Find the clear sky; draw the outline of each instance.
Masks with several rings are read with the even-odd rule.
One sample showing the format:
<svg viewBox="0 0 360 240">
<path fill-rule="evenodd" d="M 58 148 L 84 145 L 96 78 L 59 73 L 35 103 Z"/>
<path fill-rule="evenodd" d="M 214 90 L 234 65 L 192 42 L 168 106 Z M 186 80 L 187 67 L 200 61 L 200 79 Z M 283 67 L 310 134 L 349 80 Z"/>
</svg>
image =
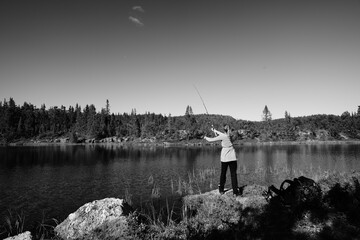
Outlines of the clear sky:
<svg viewBox="0 0 360 240">
<path fill-rule="evenodd" d="M 47 107 L 94 104 L 98 110 L 104 107 L 107 98 L 110 103 L 110 111 L 116 113 L 130 112 L 134 107 L 138 113 L 152 112 L 175 116 L 184 114 L 188 104 L 195 114 L 205 113 L 205 109 L 193 85 L 198 88 L 210 114 L 230 115 L 238 119 L 261 121 L 262 110 L 266 104 L 275 118 L 283 118 L 286 110 L 294 117 L 316 114 L 332 114 L 341 115 L 344 111 L 355 112 L 360 102 L 360 0 L 266 0 L 262 1 L 252 0 L 221 1 L 207 0 L 115 0 L 111 1 L 73 0 L 30 1 L 26 0 L 0 0 L 0 99 L 12 97 L 19 106 L 25 101 L 40 107 L 43 102 Z"/>
</svg>

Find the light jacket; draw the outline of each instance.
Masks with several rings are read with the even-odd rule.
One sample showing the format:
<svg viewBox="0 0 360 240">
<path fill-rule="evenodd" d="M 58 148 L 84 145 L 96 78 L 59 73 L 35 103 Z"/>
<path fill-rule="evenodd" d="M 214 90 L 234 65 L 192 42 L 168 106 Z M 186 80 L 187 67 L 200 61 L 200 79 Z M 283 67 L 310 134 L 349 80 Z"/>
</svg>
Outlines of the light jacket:
<svg viewBox="0 0 360 240">
<path fill-rule="evenodd" d="M 218 136 L 212 138 L 208 137 L 204 137 L 204 139 L 210 142 L 221 141 L 222 150 L 221 153 L 221 161 L 224 162 L 235 161 L 237 160 L 235 150 L 230 139 L 230 136 L 226 134 L 221 132 L 214 129 L 213 131 L 214 131 Z"/>
</svg>

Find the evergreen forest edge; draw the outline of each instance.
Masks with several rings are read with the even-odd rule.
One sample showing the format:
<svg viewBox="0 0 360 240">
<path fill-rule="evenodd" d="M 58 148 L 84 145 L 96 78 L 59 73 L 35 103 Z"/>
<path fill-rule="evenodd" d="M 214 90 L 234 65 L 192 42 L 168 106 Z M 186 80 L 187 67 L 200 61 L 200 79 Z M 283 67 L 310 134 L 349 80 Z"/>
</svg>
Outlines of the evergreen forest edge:
<svg viewBox="0 0 360 240">
<path fill-rule="evenodd" d="M 221 129 L 224 124 L 228 124 L 232 127 L 235 140 L 255 142 L 280 141 L 300 141 L 317 140 L 321 141 L 344 140 L 360 140 L 360 105 L 357 112 L 351 113 L 345 111 L 341 116 L 335 115 L 322 114 L 300 117 L 292 117 L 286 110 L 284 118 L 272 120 L 270 111 L 266 105 L 263 111 L 263 121 L 257 121 L 237 120 L 230 116 L 211 114 L 193 114 L 192 108 L 188 105 L 183 116 L 169 116 L 147 112 L 143 114 L 137 114 L 136 109 L 132 109 L 131 113 L 115 114 L 110 112 L 110 105 L 108 99 L 104 108 L 98 111 L 93 104 L 81 108 L 77 103 L 75 107 L 51 107 L 47 110 L 45 104 L 38 108 L 30 103 L 24 102 L 22 106 L 16 104 L 12 97 L 8 100 L 0 101 L 0 144 L 34 140 L 38 141 L 45 140 L 50 141 L 55 138 L 67 138 L 68 142 L 75 143 L 83 142 L 87 139 L 97 140 L 111 137 L 115 137 L 121 141 L 128 142 L 141 141 L 162 142 L 200 142 L 204 135 L 209 135 L 211 126 Z"/>
</svg>

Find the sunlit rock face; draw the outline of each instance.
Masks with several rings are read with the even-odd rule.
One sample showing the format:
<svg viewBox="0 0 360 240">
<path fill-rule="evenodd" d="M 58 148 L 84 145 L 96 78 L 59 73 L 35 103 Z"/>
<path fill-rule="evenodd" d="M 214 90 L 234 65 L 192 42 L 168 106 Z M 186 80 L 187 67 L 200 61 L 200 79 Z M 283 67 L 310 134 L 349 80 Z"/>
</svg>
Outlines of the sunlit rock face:
<svg viewBox="0 0 360 240">
<path fill-rule="evenodd" d="M 32 240 L 32 237 L 30 232 L 28 231 L 25 232 L 15 236 L 4 239 L 5 240 Z"/>
<path fill-rule="evenodd" d="M 63 239 L 127 239 L 128 233 L 128 225 L 126 216 L 132 211 L 131 207 L 122 199 L 112 198 L 105 198 L 105 199 L 93 201 L 82 206 L 75 212 L 70 214 L 66 219 L 55 228 L 56 234 Z"/>
</svg>

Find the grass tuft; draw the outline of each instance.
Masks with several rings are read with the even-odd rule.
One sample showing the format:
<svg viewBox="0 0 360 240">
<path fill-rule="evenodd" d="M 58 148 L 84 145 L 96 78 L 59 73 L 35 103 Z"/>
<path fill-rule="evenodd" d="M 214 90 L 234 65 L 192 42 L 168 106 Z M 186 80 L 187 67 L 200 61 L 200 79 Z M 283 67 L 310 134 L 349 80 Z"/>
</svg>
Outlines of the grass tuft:
<svg viewBox="0 0 360 240">
<path fill-rule="evenodd" d="M 47 219 L 45 216 L 44 212 L 43 212 L 41 221 L 37 223 L 37 225 L 35 229 L 35 234 L 34 238 L 37 239 L 41 240 L 48 239 L 57 239 L 56 235 L 54 231 L 55 225 L 56 227 L 59 223 L 59 221 L 57 219 L 53 218 Z"/>
<path fill-rule="evenodd" d="M 3 219 L 3 223 L 0 229 L 0 238 L 4 238 L 18 235 L 27 231 L 29 231 L 25 229 L 25 224 L 26 218 L 23 210 L 18 211 L 14 210 L 8 210 L 6 215 Z M 41 220 L 35 224 L 35 227 L 31 230 L 33 239 L 38 240 L 51 239 L 56 240 L 59 238 L 55 236 L 54 227 L 60 223 L 56 218 L 47 219 L 43 211 Z"/>
<path fill-rule="evenodd" d="M 132 205 L 132 195 L 127 187 L 126 189 L 125 187 L 125 191 L 124 198 L 125 202 L 129 204 L 130 205 Z"/>
<path fill-rule="evenodd" d="M 7 213 L 8 214 L 4 217 L 3 230 L 2 232 L 4 233 L 8 236 L 12 236 L 20 234 L 20 233 L 24 232 L 25 218 L 26 218 L 24 213 L 22 210 L 19 212 L 14 211 L 16 210 L 8 210 Z"/>
</svg>

